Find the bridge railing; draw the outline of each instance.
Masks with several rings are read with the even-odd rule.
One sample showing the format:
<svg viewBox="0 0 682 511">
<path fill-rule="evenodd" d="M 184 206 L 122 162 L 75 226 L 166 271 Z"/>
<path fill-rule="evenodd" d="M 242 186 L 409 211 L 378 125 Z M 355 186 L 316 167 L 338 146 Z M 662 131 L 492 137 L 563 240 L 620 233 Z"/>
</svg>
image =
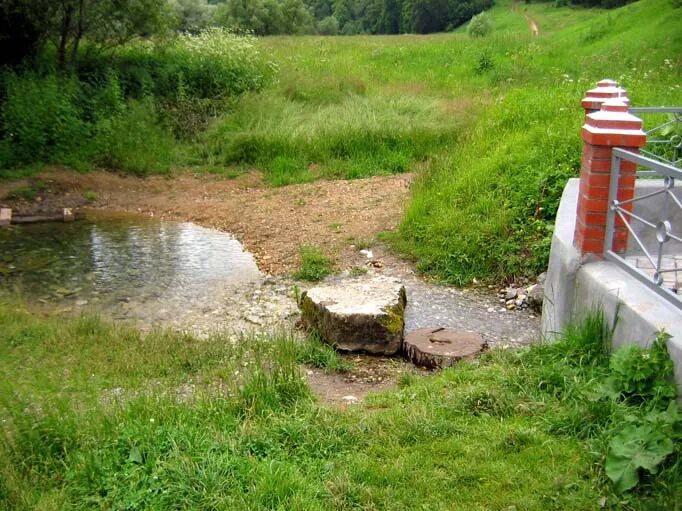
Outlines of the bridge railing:
<svg viewBox="0 0 682 511">
<path fill-rule="evenodd" d="M 629 112 L 644 119 L 645 123 L 644 131 L 647 136 L 646 146 L 640 149 L 640 153 L 653 159 L 678 167 L 682 166 L 682 107 L 631 107 Z M 648 125 L 647 120 L 651 118 L 654 122 L 652 126 Z"/>
</svg>

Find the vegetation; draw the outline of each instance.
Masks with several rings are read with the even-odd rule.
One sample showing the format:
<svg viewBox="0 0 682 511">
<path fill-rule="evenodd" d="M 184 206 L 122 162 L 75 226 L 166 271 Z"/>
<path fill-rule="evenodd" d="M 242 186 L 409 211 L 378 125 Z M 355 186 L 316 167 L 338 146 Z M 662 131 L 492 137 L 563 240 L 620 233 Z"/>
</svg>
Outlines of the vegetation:
<svg viewBox="0 0 682 511">
<path fill-rule="evenodd" d="M 300 249 L 301 267 L 298 271 L 294 273 L 294 278 L 301 280 L 312 281 L 319 281 L 323 279 L 331 273 L 332 262 L 317 246 L 302 246 Z"/>
<path fill-rule="evenodd" d="M 0 454 L 0 506 L 7 509 L 166 508 L 170 507 L 251 509 L 390 508 L 508 509 L 675 509 L 682 490 L 680 416 L 671 396 L 649 391 L 635 401 L 625 387 L 618 397 L 605 390 L 613 374 L 623 379 L 622 362 L 608 359 L 604 327 L 598 316 L 570 332 L 564 341 L 517 350 L 494 350 L 479 359 L 428 377 L 406 374 L 398 388 L 368 397 L 365 403 L 342 411 L 316 403 L 299 371 L 298 361 L 342 371 L 334 352 L 313 339 L 312 345 L 301 344 L 287 332 L 244 338 L 234 344 L 219 333 L 202 340 L 185 334 L 162 331 L 144 333 L 89 317 L 75 319 L 41 318 L 12 303 L 0 305 L 0 357 Z M 624 356 L 631 361 L 662 360 L 666 350 L 661 343 L 652 350 Z M 647 385 L 648 389 L 668 385 L 670 366 L 665 364 Z M 628 378 L 642 382 L 635 370 Z"/>
</svg>

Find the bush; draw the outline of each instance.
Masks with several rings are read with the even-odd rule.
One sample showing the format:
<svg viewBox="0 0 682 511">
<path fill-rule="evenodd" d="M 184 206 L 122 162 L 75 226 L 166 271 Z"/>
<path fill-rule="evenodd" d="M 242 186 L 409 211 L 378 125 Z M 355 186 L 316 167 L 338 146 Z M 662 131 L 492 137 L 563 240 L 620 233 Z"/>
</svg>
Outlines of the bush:
<svg viewBox="0 0 682 511">
<path fill-rule="evenodd" d="M 221 29 L 210 29 L 194 35 L 187 34 L 161 45 L 149 41 L 133 43 L 107 54 L 86 52 L 71 76 L 56 75 L 53 71 L 16 73 L 10 72 L 1 73 L 0 110 L 0 170 L 35 163 L 59 163 L 80 167 L 95 163 L 110 168 L 142 174 L 168 171 L 173 161 L 173 135 L 190 138 L 206 127 L 211 117 L 227 108 L 241 93 L 261 90 L 275 71 L 274 64 L 260 57 L 251 37 L 237 35 Z M 164 111 L 164 118 L 156 114 Z"/>
<path fill-rule="evenodd" d="M 37 161 L 69 161 L 82 156 L 81 151 L 84 142 L 90 134 L 89 126 L 84 122 L 82 112 L 78 105 L 79 85 L 76 80 L 69 78 L 60 78 L 56 76 L 40 77 L 32 73 L 21 75 L 8 73 L 5 78 L 5 101 L 2 106 L 1 125 L 2 142 L 7 145 L 6 161 L 0 162 L 0 168 L 25 164 Z"/>
<path fill-rule="evenodd" d="M 484 11 L 474 16 L 471 20 L 467 28 L 468 35 L 472 38 L 484 37 L 492 32 L 492 24 L 489 18 Z"/>
<path fill-rule="evenodd" d="M 320 21 L 318 24 L 318 34 L 328 36 L 338 35 L 340 27 L 339 22 L 336 17 L 332 16 L 328 16 Z"/>
</svg>

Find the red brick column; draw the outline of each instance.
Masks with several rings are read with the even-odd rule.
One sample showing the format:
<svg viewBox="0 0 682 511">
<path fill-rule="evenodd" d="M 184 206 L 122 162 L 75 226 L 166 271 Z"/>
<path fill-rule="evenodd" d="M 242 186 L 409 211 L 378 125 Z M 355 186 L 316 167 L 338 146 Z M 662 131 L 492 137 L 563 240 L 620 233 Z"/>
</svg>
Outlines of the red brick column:
<svg viewBox="0 0 682 511">
<path fill-rule="evenodd" d="M 646 135 L 642 130 L 642 120 L 628 113 L 628 105 L 620 99 L 608 99 L 603 102 L 600 110 L 588 114 L 582 130 L 583 148 L 574 245 L 582 255 L 591 254 L 601 257 L 604 251 L 605 234 L 612 155 L 613 147 L 619 147 L 636 153 L 646 142 Z M 634 163 L 622 161 L 618 189 L 618 201 L 633 199 L 637 167 Z M 612 249 L 617 252 L 624 252 L 627 246 L 628 230 L 617 218 Z"/>
<path fill-rule="evenodd" d="M 598 82 L 597 87 L 587 91 L 586 96 L 582 99 L 581 104 L 585 111 L 586 115 L 600 110 L 603 103 L 608 99 L 619 98 L 627 104 L 629 105 L 629 100 L 625 89 L 619 87 L 616 81 L 608 79 L 605 79 Z"/>
</svg>

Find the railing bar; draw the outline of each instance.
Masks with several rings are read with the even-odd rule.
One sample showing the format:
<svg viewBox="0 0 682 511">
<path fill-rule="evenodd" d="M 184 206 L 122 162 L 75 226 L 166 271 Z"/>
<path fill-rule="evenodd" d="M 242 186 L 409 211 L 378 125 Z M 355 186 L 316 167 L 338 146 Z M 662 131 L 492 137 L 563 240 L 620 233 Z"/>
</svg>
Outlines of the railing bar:
<svg viewBox="0 0 682 511">
<path fill-rule="evenodd" d="M 667 300 L 676 307 L 682 309 L 682 301 L 679 296 L 674 293 L 667 288 L 662 286 L 655 285 L 651 278 L 639 270 L 629 265 L 627 261 L 614 252 L 610 250 L 605 252 L 605 258 L 615 262 L 625 271 L 633 276 L 651 290 Z"/>
<path fill-rule="evenodd" d="M 673 119 L 667 121 L 662 124 L 655 127 L 647 131 L 645 129 L 645 133 L 649 133 L 656 130 L 666 127 L 671 124 L 676 124 L 677 120 L 673 118 Z"/>
<path fill-rule="evenodd" d="M 635 232 L 626 220 L 619 209 L 616 209 L 615 212 L 623 221 L 625 225 L 629 232 L 642 250 L 647 258 L 654 267 L 656 267 L 656 264 L 653 259 L 649 252 L 643 244 Z M 613 233 L 613 226 L 612 231 Z"/>
<path fill-rule="evenodd" d="M 619 148 L 613 148 L 613 155 L 620 157 L 622 159 L 636 163 L 642 166 L 651 168 L 656 170 L 660 173 L 672 177 L 682 177 L 682 170 L 674 167 L 671 165 L 660 162 Z"/>
<path fill-rule="evenodd" d="M 649 227 L 654 228 L 657 226 L 653 223 L 623 208 L 615 207 L 616 210 L 625 214 L 629 217 L 638 221 L 644 224 Z"/>
<path fill-rule="evenodd" d="M 632 107 L 628 110 L 632 113 L 682 113 L 682 107 Z"/>
<path fill-rule="evenodd" d="M 682 272 L 682 269 L 661 269 L 660 268 L 659 273 L 669 273 L 673 272 L 677 273 L 678 272 Z"/>
<path fill-rule="evenodd" d="M 682 208 L 682 202 L 674 195 L 670 189 L 667 190 L 669 195 L 675 203 L 681 210 Z"/>
<path fill-rule="evenodd" d="M 627 200 L 619 201 L 619 205 L 623 204 L 627 204 L 636 202 L 653 197 L 659 195 L 666 193 L 667 189 L 662 189 L 639 196 Z"/>
<path fill-rule="evenodd" d="M 668 234 L 668 235 L 670 239 L 671 239 L 678 242 L 682 243 L 682 238 L 671 233 Z"/>
</svg>

